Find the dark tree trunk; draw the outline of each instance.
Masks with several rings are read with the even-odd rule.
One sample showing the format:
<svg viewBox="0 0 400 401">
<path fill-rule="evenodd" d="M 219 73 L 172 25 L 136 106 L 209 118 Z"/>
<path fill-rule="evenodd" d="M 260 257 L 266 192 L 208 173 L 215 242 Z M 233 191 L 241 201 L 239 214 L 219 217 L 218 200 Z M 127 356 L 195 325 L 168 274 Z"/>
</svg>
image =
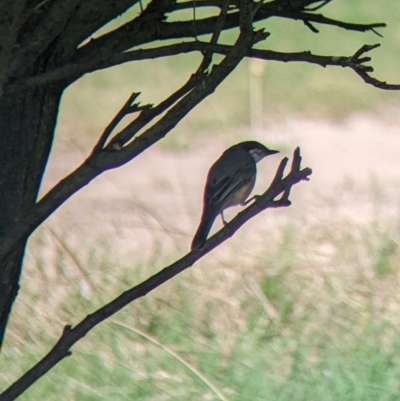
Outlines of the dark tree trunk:
<svg viewBox="0 0 400 401">
<path fill-rule="evenodd" d="M 5 236 L 9 228 L 34 206 L 52 143 L 62 88 L 47 87 L 29 89 L 13 93 L 4 92 L 0 97 L 0 237 Z M 19 288 L 19 281 L 24 252 L 26 243 L 24 243 L 0 265 L 0 347 L 3 340 L 9 314 Z"/>
</svg>

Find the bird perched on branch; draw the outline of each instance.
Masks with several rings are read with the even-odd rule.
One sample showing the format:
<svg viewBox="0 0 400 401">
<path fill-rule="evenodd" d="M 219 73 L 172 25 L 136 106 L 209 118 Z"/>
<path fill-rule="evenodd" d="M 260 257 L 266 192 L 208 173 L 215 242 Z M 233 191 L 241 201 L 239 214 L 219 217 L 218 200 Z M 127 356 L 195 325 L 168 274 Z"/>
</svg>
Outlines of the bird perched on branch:
<svg viewBox="0 0 400 401">
<path fill-rule="evenodd" d="M 223 211 L 232 206 L 239 205 L 245 205 L 247 197 L 249 196 L 255 184 L 257 171 L 256 167 L 256 163 L 267 156 L 279 153 L 278 151 L 269 149 L 260 143 L 255 141 L 247 141 L 236 144 L 225 151 L 221 156 L 212 166 L 209 171 L 204 189 L 203 204 L 203 210 L 200 223 L 191 245 L 191 250 L 200 249 L 203 247 L 214 221 L 220 213 L 223 223 L 227 224 L 224 219 Z"/>
</svg>

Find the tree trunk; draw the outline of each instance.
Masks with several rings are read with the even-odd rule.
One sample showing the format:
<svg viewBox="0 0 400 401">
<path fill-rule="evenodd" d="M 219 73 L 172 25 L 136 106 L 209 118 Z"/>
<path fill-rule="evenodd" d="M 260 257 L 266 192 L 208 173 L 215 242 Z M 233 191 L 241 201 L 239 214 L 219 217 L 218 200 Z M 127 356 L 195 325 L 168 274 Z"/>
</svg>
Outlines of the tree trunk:
<svg viewBox="0 0 400 401">
<path fill-rule="evenodd" d="M 3 92 L 0 98 L 0 239 L 7 235 L 7 230 L 27 213 L 34 206 L 51 147 L 62 90 L 61 87 L 49 87 L 45 88 L 31 88 L 12 93 Z M 26 243 L 22 243 L 19 248 L 0 265 L 0 348 L 3 340 L 8 319 L 12 305 L 18 292 L 23 258 Z"/>
</svg>

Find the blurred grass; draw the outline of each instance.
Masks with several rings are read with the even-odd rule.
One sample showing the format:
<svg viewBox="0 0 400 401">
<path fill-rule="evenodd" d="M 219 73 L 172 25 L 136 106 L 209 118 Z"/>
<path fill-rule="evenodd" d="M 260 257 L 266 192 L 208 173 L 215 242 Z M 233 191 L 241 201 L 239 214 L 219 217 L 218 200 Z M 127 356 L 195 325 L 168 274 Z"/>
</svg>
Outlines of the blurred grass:
<svg viewBox="0 0 400 401">
<path fill-rule="evenodd" d="M 197 133 L 226 131 L 233 128 L 248 127 L 252 118 L 250 106 L 256 97 L 262 97 L 259 105 L 261 117 L 264 121 L 284 120 L 288 113 L 308 116 L 341 119 L 356 111 L 382 113 L 388 108 L 387 114 L 391 114 L 391 106 L 398 104 L 398 94 L 377 89 L 367 85 L 351 70 L 331 67 L 326 68 L 300 63 L 265 62 L 254 69 L 259 70 L 254 77 L 250 72 L 252 61 L 244 60 L 237 70 L 207 99 L 186 117 L 175 130 L 177 134 L 171 135 L 162 142 L 171 147 L 188 144 Z M 157 103 L 185 82 L 196 67 L 201 57 L 196 53 L 185 55 L 132 63 L 87 75 L 69 88 L 64 95 L 59 124 L 62 128 L 68 124 L 69 129 L 63 129 L 63 137 L 85 134 L 96 137 L 133 90 L 143 92 L 139 100 L 143 103 Z M 281 51 L 297 51 L 310 50 L 317 54 L 344 56 L 351 55 L 364 44 L 382 43 L 381 47 L 370 53 L 375 71 L 373 75 L 382 80 L 394 83 L 400 82 L 399 70 L 400 56 L 398 45 L 400 38 L 400 8 L 396 0 L 383 0 L 379 2 L 368 2 L 364 0 L 336 0 L 322 10 L 328 17 L 363 23 L 386 22 L 389 26 L 378 31 L 385 37 L 381 38 L 371 32 L 361 33 L 316 24 L 321 33 L 314 34 L 300 22 L 274 18 L 258 25 L 271 33 L 271 37 L 257 47 Z M 106 31 L 121 24 L 138 10 L 133 10 L 108 26 Z M 222 36 L 222 42 L 233 42 L 236 32 L 230 31 Z"/>
<path fill-rule="evenodd" d="M 398 400 L 400 395 L 400 344 L 398 333 L 400 322 L 400 274 L 398 270 L 400 234 L 399 216 L 373 215 L 364 224 L 330 214 L 324 219 L 311 221 L 303 218 L 285 224 L 268 237 L 268 245 L 257 252 L 251 249 L 230 249 L 230 253 L 221 259 L 208 258 L 146 297 L 134 303 L 98 327 L 73 348 L 73 356 L 63 361 L 23 395 L 20 399 L 73 400 L 163 400 L 176 399 L 205 400 L 355 400 Z M 18 298 L 0 363 L 0 387 L 4 388 L 48 351 L 58 338 L 65 322 L 75 323 L 129 287 L 138 283 L 176 257 L 168 252 L 159 251 L 156 237 L 151 259 L 146 260 L 139 254 L 132 255 L 133 265 L 108 256 L 113 251 L 101 242 L 83 242 L 72 252 L 69 236 L 47 225 L 32 239 L 22 284 L 25 293 Z"/>
</svg>

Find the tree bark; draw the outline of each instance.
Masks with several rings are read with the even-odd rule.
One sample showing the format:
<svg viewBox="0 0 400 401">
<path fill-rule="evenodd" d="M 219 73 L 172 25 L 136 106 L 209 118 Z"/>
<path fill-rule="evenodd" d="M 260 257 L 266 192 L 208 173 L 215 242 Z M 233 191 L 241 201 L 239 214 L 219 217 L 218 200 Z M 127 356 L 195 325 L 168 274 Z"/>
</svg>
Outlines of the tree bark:
<svg viewBox="0 0 400 401">
<path fill-rule="evenodd" d="M 0 237 L 4 236 L 9 228 L 13 226 L 26 213 L 33 207 L 36 201 L 41 181 L 51 148 L 59 105 L 63 87 L 40 88 L 33 88 L 11 93 L 4 91 L 0 98 Z M 22 262 L 26 243 L 24 243 L 0 265 L 0 347 L 3 340 L 8 319 L 12 305 L 18 293 Z"/>
</svg>

